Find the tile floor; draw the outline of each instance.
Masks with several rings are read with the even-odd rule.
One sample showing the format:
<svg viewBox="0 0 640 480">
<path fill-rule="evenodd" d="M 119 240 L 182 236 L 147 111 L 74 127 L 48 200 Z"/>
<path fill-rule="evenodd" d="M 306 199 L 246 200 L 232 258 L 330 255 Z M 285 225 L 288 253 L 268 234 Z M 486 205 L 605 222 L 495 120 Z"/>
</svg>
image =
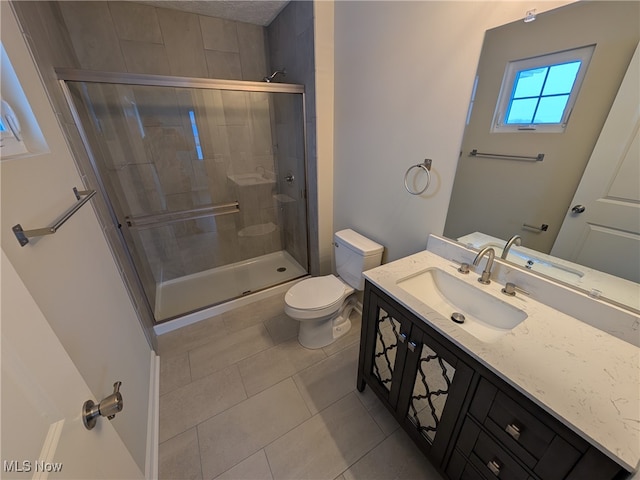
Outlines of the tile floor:
<svg viewBox="0 0 640 480">
<path fill-rule="evenodd" d="M 158 337 L 161 358 L 159 474 L 161 479 L 324 479 L 329 480 L 372 479 L 442 479 L 369 389 L 360 394 L 355 388 L 360 327 L 360 319 L 352 318 L 354 326 L 347 335 L 325 349 L 311 350 L 301 347 L 297 341 L 297 324 L 284 314 L 283 294 L 272 297 Z"/>
</svg>

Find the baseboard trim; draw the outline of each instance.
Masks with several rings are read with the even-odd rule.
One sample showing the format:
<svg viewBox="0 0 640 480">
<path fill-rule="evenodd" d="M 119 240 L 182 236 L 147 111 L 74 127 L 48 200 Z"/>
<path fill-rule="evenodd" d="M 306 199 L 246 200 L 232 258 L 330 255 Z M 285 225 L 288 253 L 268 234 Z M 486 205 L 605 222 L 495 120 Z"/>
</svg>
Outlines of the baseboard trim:
<svg viewBox="0 0 640 480">
<path fill-rule="evenodd" d="M 154 480 L 158 478 L 158 461 L 159 433 L 159 394 L 160 372 L 160 358 L 152 349 L 150 357 L 150 370 L 149 391 L 148 410 L 147 433 L 147 449 L 145 463 L 145 478 L 148 480 Z"/>
</svg>

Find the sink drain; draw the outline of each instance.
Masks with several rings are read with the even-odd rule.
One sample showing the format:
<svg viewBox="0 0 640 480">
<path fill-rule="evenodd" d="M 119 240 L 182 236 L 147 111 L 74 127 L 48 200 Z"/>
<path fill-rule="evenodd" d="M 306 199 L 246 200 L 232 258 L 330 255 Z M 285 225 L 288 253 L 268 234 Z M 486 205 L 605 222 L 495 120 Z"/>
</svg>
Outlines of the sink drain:
<svg viewBox="0 0 640 480">
<path fill-rule="evenodd" d="M 279 267 L 278 269 L 277 267 L 277 272 L 283 272 L 287 270 L 286 267 Z"/>
<path fill-rule="evenodd" d="M 453 312 L 451 316 L 451 320 L 455 322 L 455 323 L 462 324 L 465 322 L 465 316 L 461 313 L 457 312 Z"/>
</svg>

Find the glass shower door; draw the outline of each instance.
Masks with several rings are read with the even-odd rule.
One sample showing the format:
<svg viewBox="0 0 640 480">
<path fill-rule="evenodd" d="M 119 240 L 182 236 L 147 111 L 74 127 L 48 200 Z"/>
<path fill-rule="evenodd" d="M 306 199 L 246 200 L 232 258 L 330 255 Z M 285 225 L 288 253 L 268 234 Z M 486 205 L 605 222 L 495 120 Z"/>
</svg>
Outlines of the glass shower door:
<svg viewBox="0 0 640 480">
<path fill-rule="evenodd" d="M 292 93 L 68 81 L 67 85 L 92 154 L 93 163 L 157 321 L 173 318 L 305 275 L 308 271 L 304 141 L 303 94 Z"/>
</svg>

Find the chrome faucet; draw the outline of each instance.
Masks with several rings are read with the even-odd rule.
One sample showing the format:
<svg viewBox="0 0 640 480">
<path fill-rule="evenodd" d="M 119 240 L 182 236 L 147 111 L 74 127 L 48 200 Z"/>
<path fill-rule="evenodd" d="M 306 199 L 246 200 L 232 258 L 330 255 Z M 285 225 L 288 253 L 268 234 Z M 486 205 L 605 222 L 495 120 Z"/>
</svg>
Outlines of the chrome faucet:
<svg viewBox="0 0 640 480">
<path fill-rule="evenodd" d="M 507 256 L 509 251 L 513 244 L 517 246 L 521 246 L 521 237 L 518 235 L 513 235 L 507 242 L 504 248 L 503 249 L 501 256 L 502 259 L 507 259 Z"/>
<path fill-rule="evenodd" d="M 473 262 L 473 266 L 478 266 L 482 258 L 486 253 L 488 256 L 487 262 L 484 270 L 478 280 L 481 284 L 490 284 L 491 280 L 490 279 L 491 274 L 491 270 L 495 256 L 495 250 L 491 247 L 485 247 L 477 254 Z"/>
</svg>

